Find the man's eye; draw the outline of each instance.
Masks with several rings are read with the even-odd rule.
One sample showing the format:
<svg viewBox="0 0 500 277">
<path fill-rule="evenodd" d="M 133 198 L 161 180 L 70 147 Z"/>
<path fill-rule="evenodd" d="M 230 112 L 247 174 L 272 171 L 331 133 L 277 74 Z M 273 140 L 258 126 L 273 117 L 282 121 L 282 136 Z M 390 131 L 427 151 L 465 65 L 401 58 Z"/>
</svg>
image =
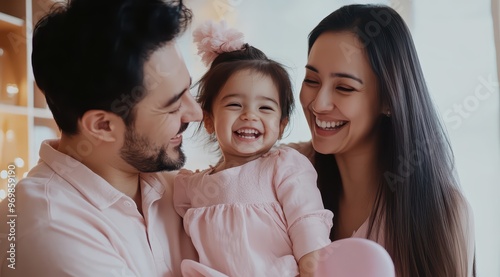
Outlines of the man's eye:
<svg viewBox="0 0 500 277">
<path fill-rule="evenodd" d="M 179 105 L 179 107 L 175 110 L 168 113 L 170 114 L 174 114 L 180 111 L 181 105 Z"/>
</svg>

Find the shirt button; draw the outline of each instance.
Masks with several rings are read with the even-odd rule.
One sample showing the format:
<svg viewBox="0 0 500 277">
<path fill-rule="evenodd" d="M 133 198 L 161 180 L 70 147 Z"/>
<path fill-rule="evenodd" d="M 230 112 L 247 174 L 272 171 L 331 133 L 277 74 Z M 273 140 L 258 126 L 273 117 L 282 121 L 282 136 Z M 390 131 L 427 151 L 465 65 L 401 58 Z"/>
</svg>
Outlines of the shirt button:
<svg viewBox="0 0 500 277">
<path fill-rule="evenodd" d="M 127 207 L 132 207 L 132 203 L 129 201 L 125 201 L 124 200 L 123 205 Z"/>
</svg>

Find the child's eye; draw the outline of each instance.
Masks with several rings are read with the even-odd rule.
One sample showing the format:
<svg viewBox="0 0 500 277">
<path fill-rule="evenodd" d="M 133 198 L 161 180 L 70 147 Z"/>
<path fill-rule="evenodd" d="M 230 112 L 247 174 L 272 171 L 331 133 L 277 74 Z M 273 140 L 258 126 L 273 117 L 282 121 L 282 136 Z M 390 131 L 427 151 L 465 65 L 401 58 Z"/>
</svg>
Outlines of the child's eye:
<svg viewBox="0 0 500 277">
<path fill-rule="evenodd" d="M 268 106 L 264 106 L 260 107 L 260 109 L 265 110 L 274 111 L 274 109 L 272 107 Z"/>
<path fill-rule="evenodd" d="M 242 106 L 238 103 L 230 103 L 225 106 L 227 107 L 240 107 Z"/>
</svg>

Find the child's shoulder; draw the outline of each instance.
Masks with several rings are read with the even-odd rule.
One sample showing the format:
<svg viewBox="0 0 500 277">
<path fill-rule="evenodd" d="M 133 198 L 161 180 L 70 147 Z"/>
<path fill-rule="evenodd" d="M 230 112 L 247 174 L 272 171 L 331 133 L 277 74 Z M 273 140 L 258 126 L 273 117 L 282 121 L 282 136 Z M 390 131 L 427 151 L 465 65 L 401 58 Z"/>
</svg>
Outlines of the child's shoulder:
<svg viewBox="0 0 500 277">
<path fill-rule="evenodd" d="M 276 159 L 288 161 L 293 161 L 300 160 L 298 161 L 306 160 L 308 161 L 306 157 L 298 151 L 295 149 L 289 146 L 285 145 L 281 145 L 273 147 L 268 153 L 267 153 L 262 157 L 272 157 Z"/>
<path fill-rule="evenodd" d="M 203 170 L 197 169 L 193 171 L 194 170 L 186 169 L 181 169 L 178 171 L 177 176 L 191 176 L 196 175 L 203 174 L 212 169 L 211 166 L 210 168 L 204 169 Z"/>
<path fill-rule="evenodd" d="M 274 147 L 267 153 L 265 158 L 262 159 L 262 166 L 271 170 L 274 172 L 275 176 L 280 176 L 300 173 L 301 172 L 316 172 L 311 162 L 302 154 L 295 149 L 288 146 L 283 146 L 279 145 L 281 146 Z"/>
<path fill-rule="evenodd" d="M 195 170 L 195 171 L 187 169 L 180 169 L 175 176 L 174 181 L 174 185 L 177 186 L 187 186 L 188 184 L 197 183 L 199 182 L 210 168 L 209 169 L 201 170 Z"/>
</svg>

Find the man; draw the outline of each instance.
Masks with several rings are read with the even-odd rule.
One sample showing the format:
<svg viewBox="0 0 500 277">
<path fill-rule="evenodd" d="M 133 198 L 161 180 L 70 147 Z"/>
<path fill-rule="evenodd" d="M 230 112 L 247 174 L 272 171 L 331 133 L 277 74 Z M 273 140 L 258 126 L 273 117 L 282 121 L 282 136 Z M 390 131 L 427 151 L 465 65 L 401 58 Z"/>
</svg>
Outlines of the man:
<svg viewBox="0 0 500 277">
<path fill-rule="evenodd" d="M 162 0 L 72 0 L 66 5 L 60 5 L 39 21 L 34 30 L 32 61 L 35 80 L 44 93 L 55 120 L 62 132 L 60 140 L 45 141 L 40 148 L 40 163 L 16 186 L 15 207 L 9 210 L 8 201 L 0 203 L 0 213 L 6 222 L 0 224 L 0 276 L 139 276 L 143 277 L 166 276 L 180 276 L 180 263 L 183 258 L 196 259 L 196 254 L 182 227 L 182 221 L 173 208 L 171 180 L 157 172 L 176 170 L 184 165 L 184 155 L 181 150 L 182 134 L 189 122 L 202 120 L 202 112 L 189 91 L 191 80 L 185 64 L 175 44 L 175 38 L 185 30 L 191 19 L 191 13 L 182 3 L 169 3 Z"/>
</svg>

